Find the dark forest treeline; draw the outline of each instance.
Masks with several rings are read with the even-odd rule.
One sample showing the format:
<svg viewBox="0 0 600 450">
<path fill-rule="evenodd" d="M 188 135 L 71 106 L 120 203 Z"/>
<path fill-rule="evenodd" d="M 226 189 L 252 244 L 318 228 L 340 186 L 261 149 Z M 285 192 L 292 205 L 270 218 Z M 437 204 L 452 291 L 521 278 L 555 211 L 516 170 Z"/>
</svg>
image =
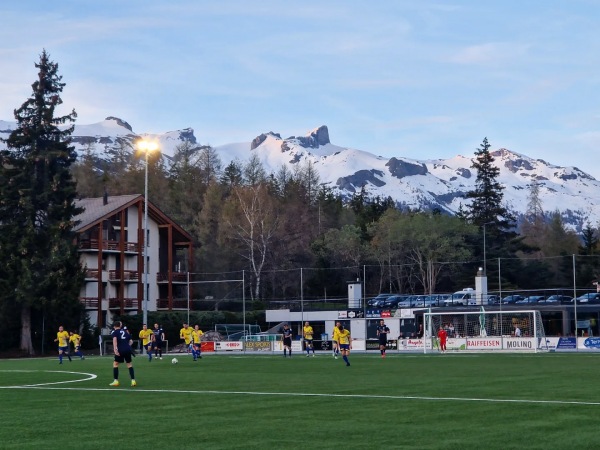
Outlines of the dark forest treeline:
<svg viewBox="0 0 600 450">
<path fill-rule="evenodd" d="M 245 270 L 248 298 L 258 306 L 265 300 L 299 298 L 299 269 L 306 268 L 302 295 L 309 298 L 346 296 L 346 281 L 365 276 L 364 266 L 369 267 L 367 294 L 389 291 L 404 293 L 448 292 L 472 284 L 473 276 L 483 262 L 484 244 L 491 286 L 495 283 L 496 258 L 511 260 L 502 274 L 503 286 L 523 288 L 572 286 L 572 275 L 563 258 L 575 254 L 594 255 L 597 251 L 596 229 L 589 224 L 583 239 L 565 228 L 558 212 L 545 213 L 534 182 L 530 190 L 528 212 L 517 230 L 515 218 L 502 202 L 503 187 L 498 183 L 489 144 L 485 138 L 480 148 L 476 150 L 472 168 L 478 172 L 477 188 L 465 199 L 465 207 L 455 216 L 429 211 L 400 210 L 391 198 L 369 198 L 362 188 L 346 203 L 320 182 L 319 175 L 310 163 L 280 167 L 276 173 L 267 173 L 257 157 L 252 155 L 247 161 L 234 161 L 224 168 L 217 153 L 211 147 L 184 143 L 177 148 L 171 166 L 167 170 L 158 154 L 149 155 L 149 199 L 191 233 L 196 241 L 194 272 L 203 272 L 205 279 L 219 279 L 224 274 Z M 144 158 L 132 149 L 124 149 L 101 166 L 86 158 L 96 149 L 89 149 L 72 168 L 80 196 L 101 196 L 105 189 L 110 195 L 142 193 L 144 189 Z M 596 276 L 596 264 L 594 257 L 577 266 L 582 285 L 589 285 Z M 208 293 L 215 298 L 227 297 L 228 286 L 214 286 Z"/>
</svg>

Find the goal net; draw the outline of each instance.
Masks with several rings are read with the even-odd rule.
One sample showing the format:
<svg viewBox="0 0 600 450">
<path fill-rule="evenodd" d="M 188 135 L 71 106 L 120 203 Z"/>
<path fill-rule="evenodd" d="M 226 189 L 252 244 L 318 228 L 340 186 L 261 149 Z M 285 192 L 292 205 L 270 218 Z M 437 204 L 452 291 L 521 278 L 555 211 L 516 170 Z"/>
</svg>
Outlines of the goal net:
<svg viewBox="0 0 600 450">
<path fill-rule="evenodd" d="M 424 352 L 441 351 L 441 341 L 446 337 L 446 351 L 517 351 L 536 352 L 540 350 L 547 350 L 547 346 L 540 311 L 527 310 L 511 311 L 485 311 L 482 307 L 482 311 L 472 312 L 425 312 L 424 317 L 425 328 L 424 341 Z"/>
</svg>

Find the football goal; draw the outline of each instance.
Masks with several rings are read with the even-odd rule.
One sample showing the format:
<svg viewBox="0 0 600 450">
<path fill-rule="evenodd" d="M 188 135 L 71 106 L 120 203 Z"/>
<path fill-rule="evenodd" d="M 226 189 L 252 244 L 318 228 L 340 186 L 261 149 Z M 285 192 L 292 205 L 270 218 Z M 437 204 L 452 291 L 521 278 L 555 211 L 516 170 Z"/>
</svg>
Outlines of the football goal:
<svg viewBox="0 0 600 450">
<path fill-rule="evenodd" d="M 440 341 L 446 338 L 446 349 L 450 351 L 504 351 L 535 352 L 547 349 L 545 334 L 540 312 L 531 310 L 487 311 L 483 310 L 474 312 L 425 312 L 424 317 L 425 328 L 424 339 L 424 353 L 440 351 Z"/>
</svg>

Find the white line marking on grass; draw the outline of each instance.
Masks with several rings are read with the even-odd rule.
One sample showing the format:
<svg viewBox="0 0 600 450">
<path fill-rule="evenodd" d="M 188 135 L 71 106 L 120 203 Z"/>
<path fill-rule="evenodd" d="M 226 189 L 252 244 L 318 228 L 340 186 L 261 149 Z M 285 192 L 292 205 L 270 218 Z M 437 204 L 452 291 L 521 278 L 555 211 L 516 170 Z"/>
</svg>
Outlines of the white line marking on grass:
<svg viewBox="0 0 600 450">
<path fill-rule="evenodd" d="M 42 390 L 64 390 L 87 391 L 120 392 L 163 393 L 189 394 L 212 395 L 233 395 L 268 396 L 311 397 L 336 398 L 348 398 L 398 400 L 448 401 L 453 402 L 485 402 L 489 403 L 534 404 L 567 405 L 600 406 L 600 401 L 537 400 L 523 399 L 503 399 L 481 398 L 441 397 L 417 396 L 389 395 L 351 394 L 298 393 L 290 392 L 270 392 L 236 391 L 193 390 L 143 389 L 138 388 L 130 389 L 109 388 L 47 387 L 40 385 L 31 385 L 27 386 L 15 386 L 12 388 L 19 388 L 23 389 L 28 388 Z"/>
<path fill-rule="evenodd" d="M 63 373 L 70 374 L 83 375 L 87 377 L 79 379 L 54 382 L 42 383 L 26 385 L 8 386 L 0 386 L 0 389 L 17 388 L 33 388 L 52 385 L 60 384 L 73 383 L 92 380 L 98 377 L 96 374 L 78 372 L 68 371 L 37 370 L 0 370 L 0 372 L 27 373 L 39 372 L 50 373 Z"/>
</svg>

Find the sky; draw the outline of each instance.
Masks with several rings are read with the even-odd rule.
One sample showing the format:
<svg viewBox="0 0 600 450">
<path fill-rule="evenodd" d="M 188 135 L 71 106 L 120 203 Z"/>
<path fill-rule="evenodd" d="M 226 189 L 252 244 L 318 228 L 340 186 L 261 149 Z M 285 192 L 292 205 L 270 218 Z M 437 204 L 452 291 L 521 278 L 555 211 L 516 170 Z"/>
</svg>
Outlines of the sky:
<svg viewBox="0 0 600 450">
<path fill-rule="evenodd" d="M 14 121 L 13 111 L 29 97 L 36 72 L 34 65 L 44 48 L 56 63 L 66 85 L 62 94 L 64 113 L 76 109 L 79 124 L 94 124 L 111 115 L 127 121 L 136 133 L 160 133 L 191 127 L 200 143 L 216 146 L 236 142 L 248 142 L 261 133 L 272 131 L 285 137 L 303 135 L 320 125 L 328 125 L 331 143 L 383 156 L 434 159 L 473 154 L 486 136 L 493 149 L 504 148 L 561 166 L 576 166 L 600 180 L 600 3 L 594 0 L 497 1 L 451 0 L 428 1 L 282 0 L 169 0 L 91 1 L 87 0 L 1 2 L 0 9 L 0 120 Z"/>
</svg>

